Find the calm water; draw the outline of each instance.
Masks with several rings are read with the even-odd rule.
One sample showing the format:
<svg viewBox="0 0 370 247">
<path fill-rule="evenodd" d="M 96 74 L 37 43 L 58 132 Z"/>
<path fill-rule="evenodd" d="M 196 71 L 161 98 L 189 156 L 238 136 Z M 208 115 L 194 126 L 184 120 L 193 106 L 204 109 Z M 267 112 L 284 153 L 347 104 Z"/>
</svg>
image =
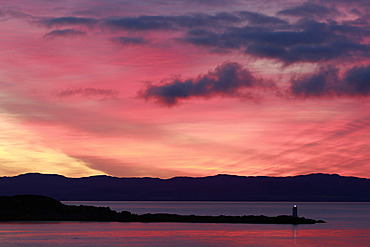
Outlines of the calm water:
<svg viewBox="0 0 370 247">
<path fill-rule="evenodd" d="M 327 224 L 303 225 L 294 226 L 287 225 L 220 224 L 168 223 L 122 223 L 112 222 L 108 223 L 100 222 L 41 222 L 27 223 L 22 222 L 10 223 L 0 223 L 0 246 L 370 246 L 370 203 L 297 203 L 300 216 L 317 219 L 327 220 Z M 175 202 L 63 202 L 72 205 L 81 205 L 108 206 L 117 211 L 127 210 L 136 213 L 155 213 L 162 212 L 184 214 L 211 215 L 242 215 L 255 214 L 272 215 L 291 214 L 292 203 L 280 202 Z"/>
</svg>

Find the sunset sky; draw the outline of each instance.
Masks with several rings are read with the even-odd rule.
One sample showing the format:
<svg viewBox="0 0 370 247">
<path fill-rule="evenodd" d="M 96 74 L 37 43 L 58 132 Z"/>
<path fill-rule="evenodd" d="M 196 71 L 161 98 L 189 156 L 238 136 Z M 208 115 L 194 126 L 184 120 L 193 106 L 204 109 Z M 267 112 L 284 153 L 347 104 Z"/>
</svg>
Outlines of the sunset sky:
<svg viewBox="0 0 370 247">
<path fill-rule="evenodd" d="M 0 8 L 0 176 L 11 176 L 29 172 L 54 173 L 72 177 L 79 177 L 102 174 L 121 177 L 143 177 L 206 176 L 220 174 L 230 174 L 250 176 L 288 176 L 321 172 L 370 178 L 370 8 L 369 0 L 318 0 L 308 1 L 286 0 L 269 1 L 265 0 L 82 0 L 1 0 Z"/>
</svg>

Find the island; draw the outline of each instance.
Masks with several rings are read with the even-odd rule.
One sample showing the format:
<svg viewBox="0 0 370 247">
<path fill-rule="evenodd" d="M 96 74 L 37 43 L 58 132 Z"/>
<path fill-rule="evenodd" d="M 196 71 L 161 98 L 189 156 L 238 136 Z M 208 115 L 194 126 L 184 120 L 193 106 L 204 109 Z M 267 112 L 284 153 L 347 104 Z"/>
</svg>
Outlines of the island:
<svg viewBox="0 0 370 247">
<path fill-rule="evenodd" d="M 138 215 L 127 211 L 117 212 L 107 207 L 100 207 L 80 205 L 81 206 L 67 205 L 49 197 L 37 195 L 17 195 L 15 196 L 0 196 L 0 221 L 94 221 L 117 222 L 171 222 L 194 223 L 234 223 L 267 224 L 306 224 L 325 223 L 325 221 L 309 219 L 302 217 L 296 217 L 285 215 L 270 217 L 261 215 L 227 216 L 222 215 L 218 216 L 208 216 L 186 215 L 170 214 L 164 213 L 146 214 Z"/>
</svg>

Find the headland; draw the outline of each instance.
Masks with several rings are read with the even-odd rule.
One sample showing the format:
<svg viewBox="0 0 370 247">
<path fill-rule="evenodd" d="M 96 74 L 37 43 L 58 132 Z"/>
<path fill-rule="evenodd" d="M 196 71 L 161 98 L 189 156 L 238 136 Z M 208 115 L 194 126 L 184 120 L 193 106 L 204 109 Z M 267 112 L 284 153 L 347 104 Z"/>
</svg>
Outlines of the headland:
<svg viewBox="0 0 370 247">
<path fill-rule="evenodd" d="M 161 213 L 151 214 L 136 214 L 126 211 L 119 212 L 112 210 L 108 207 L 100 207 L 79 205 L 81 206 L 66 205 L 49 197 L 37 195 L 19 195 L 15 196 L 0 196 L 0 221 L 94 221 L 117 222 L 172 222 L 195 223 L 222 223 L 267 224 L 305 224 L 326 223 L 322 220 L 315 220 L 302 217 L 296 217 L 283 215 L 272 217 L 260 215 L 228 216 L 223 215 L 217 216 L 208 216 L 184 215 Z"/>
</svg>

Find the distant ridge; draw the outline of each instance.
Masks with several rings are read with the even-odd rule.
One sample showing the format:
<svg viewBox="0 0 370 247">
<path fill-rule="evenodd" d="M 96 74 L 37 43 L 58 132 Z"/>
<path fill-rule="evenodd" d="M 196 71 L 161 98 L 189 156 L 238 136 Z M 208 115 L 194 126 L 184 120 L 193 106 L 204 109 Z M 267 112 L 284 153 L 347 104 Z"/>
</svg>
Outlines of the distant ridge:
<svg viewBox="0 0 370 247">
<path fill-rule="evenodd" d="M 353 177 L 346 177 L 335 174 L 325 174 L 321 173 L 288 177 L 248 177 L 224 174 L 206 177 L 175 177 L 170 179 L 148 178 L 120 178 L 103 175 L 79 178 L 69 178 L 61 175 L 51 174 L 28 173 L 12 177 L 0 177 L 0 196 L 10 196 L 24 194 L 36 194 L 51 197 L 63 201 L 100 201 L 116 200 L 147 201 L 296 201 L 301 201 L 370 202 L 370 179 Z"/>
</svg>

